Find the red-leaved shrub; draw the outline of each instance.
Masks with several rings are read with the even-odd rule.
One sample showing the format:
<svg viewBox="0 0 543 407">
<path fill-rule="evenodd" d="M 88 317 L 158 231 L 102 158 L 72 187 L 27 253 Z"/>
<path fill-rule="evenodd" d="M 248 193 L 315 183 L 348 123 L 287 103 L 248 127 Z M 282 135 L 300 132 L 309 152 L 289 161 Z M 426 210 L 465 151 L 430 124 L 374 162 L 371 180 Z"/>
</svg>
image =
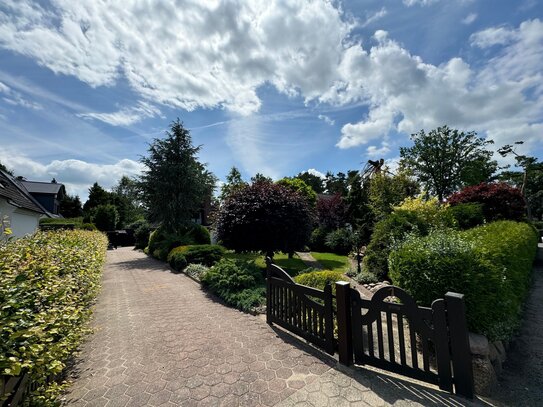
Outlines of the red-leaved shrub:
<svg viewBox="0 0 543 407">
<path fill-rule="evenodd" d="M 448 202 L 452 206 L 464 203 L 481 203 L 484 216 L 487 222 L 498 220 L 524 220 L 526 212 L 526 204 L 520 190 L 505 183 L 482 183 L 478 185 L 467 187 L 449 197 Z"/>
</svg>

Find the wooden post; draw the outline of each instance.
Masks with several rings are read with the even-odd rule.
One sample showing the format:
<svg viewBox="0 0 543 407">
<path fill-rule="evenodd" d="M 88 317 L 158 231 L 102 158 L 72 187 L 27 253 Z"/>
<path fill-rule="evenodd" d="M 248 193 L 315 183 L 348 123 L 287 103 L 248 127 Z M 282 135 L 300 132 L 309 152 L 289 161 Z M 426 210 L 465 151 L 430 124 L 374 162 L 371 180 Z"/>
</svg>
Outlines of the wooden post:
<svg viewBox="0 0 543 407">
<path fill-rule="evenodd" d="M 266 260 L 267 265 L 266 272 L 266 319 L 268 324 L 271 325 L 272 323 L 272 317 L 271 319 L 272 313 L 272 289 L 271 278 L 270 267 L 271 261 L 268 261 L 269 257 Z"/>
<path fill-rule="evenodd" d="M 350 285 L 348 282 L 340 281 L 336 283 L 337 322 L 338 326 L 338 339 L 339 361 L 345 365 L 351 365 L 353 362 L 353 352 L 352 335 L 351 316 Z"/>
<path fill-rule="evenodd" d="M 333 300 L 332 289 L 331 284 L 327 283 L 324 289 L 324 322 L 325 332 L 326 352 L 332 355 L 335 353 L 334 332 L 333 304 Z"/>
<path fill-rule="evenodd" d="M 439 379 L 439 389 L 453 393 L 453 383 L 451 369 L 451 361 L 449 345 L 449 336 L 447 324 L 447 317 L 445 307 L 445 300 L 439 299 L 432 303 L 434 334 L 434 341 L 436 354 L 437 368 Z"/>
<path fill-rule="evenodd" d="M 472 400 L 474 396 L 474 385 L 471 353 L 470 349 L 464 298 L 463 294 L 448 292 L 445 297 L 450 336 L 453 372 L 455 387 L 455 393 Z"/>
</svg>

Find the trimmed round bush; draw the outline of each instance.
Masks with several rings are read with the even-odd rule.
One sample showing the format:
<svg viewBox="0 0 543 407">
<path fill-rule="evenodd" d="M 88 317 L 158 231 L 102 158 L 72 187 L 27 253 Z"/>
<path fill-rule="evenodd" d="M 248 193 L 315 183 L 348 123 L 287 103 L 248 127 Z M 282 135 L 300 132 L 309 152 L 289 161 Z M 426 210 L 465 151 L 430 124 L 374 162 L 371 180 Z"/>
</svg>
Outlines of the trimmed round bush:
<svg viewBox="0 0 543 407">
<path fill-rule="evenodd" d="M 364 270 L 361 271 L 361 272 L 357 274 L 352 277 L 357 283 L 362 284 L 368 284 L 377 283 L 379 282 L 378 278 L 374 274 Z"/>
<path fill-rule="evenodd" d="M 209 231 L 203 226 L 196 224 L 190 224 L 176 233 L 166 232 L 162 225 L 149 235 L 149 252 L 155 257 L 165 261 L 170 251 L 178 246 L 182 246 L 198 244 L 210 244 L 210 238 Z M 166 252 L 166 254 L 161 257 L 156 257 L 155 255 L 156 249 L 161 249 L 160 253 Z"/>
<path fill-rule="evenodd" d="M 173 250 L 168 256 L 167 258 L 168 262 L 173 269 L 177 271 L 182 271 L 187 267 L 188 263 L 187 259 L 186 258 L 182 252 L 175 252 L 172 254 Z"/>
<path fill-rule="evenodd" d="M 225 255 L 225 249 L 219 245 L 186 245 L 177 247 L 171 250 L 168 256 L 168 262 L 171 256 L 177 253 L 182 253 L 189 264 L 201 264 L 210 267 L 219 261 Z"/>
</svg>

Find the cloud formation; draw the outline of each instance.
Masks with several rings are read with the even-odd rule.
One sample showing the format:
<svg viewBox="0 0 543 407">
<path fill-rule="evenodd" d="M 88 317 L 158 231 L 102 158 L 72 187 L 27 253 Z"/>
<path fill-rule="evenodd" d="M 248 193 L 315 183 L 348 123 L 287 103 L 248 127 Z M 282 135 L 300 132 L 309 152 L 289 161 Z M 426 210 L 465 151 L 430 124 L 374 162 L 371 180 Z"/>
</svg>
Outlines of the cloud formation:
<svg viewBox="0 0 543 407">
<path fill-rule="evenodd" d="M 117 112 L 107 113 L 82 113 L 77 115 L 80 117 L 99 120 L 114 126 L 126 126 L 134 124 L 141 121 L 146 118 L 150 118 L 158 116 L 162 116 L 160 110 L 155 106 L 141 100 L 136 106 L 123 108 Z"/>
<path fill-rule="evenodd" d="M 20 106 L 36 110 L 41 110 L 43 107 L 38 103 L 32 101 L 24 97 L 21 93 L 14 90 L 4 83 L 0 81 L 0 97 L 5 103 L 16 106 Z"/>
<path fill-rule="evenodd" d="M 109 189 L 114 186 L 123 175 L 132 176 L 136 176 L 140 174 L 143 168 L 142 164 L 136 161 L 128 159 L 123 159 L 113 163 L 107 164 L 92 163 L 80 160 L 71 159 L 65 160 L 54 160 L 47 164 L 43 164 L 19 153 L 0 148 L 0 156 L 2 156 L 2 163 L 8 168 L 13 170 L 15 174 L 23 176 L 29 180 L 42 181 L 50 181 L 53 177 L 65 185 L 69 194 L 74 195 L 79 195 L 83 202 L 87 199 L 88 193 L 88 189 L 94 182 L 98 182 L 104 189 Z"/>
</svg>

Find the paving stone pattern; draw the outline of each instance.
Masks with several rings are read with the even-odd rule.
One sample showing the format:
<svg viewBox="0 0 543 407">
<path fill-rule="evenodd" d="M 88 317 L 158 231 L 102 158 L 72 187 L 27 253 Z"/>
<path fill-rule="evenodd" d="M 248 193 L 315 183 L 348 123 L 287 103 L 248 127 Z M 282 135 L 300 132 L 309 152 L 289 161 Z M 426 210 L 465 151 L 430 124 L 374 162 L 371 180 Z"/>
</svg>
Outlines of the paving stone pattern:
<svg viewBox="0 0 543 407">
<path fill-rule="evenodd" d="M 128 247 L 109 252 L 103 279 L 103 289 L 95 308 L 94 333 L 85 344 L 71 374 L 75 380 L 63 400 L 63 405 L 78 406 L 216 406 L 305 405 L 310 406 L 373 405 L 466 405 L 466 402 L 433 390 L 401 382 L 386 382 L 373 372 L 339 368 L 333 359 L 265 323 L 262 317 L 249 315 L 227 307 L 205 293 L 196 282 L 183 275 L 171 273 L 166 265 Z"/>
</svg>

